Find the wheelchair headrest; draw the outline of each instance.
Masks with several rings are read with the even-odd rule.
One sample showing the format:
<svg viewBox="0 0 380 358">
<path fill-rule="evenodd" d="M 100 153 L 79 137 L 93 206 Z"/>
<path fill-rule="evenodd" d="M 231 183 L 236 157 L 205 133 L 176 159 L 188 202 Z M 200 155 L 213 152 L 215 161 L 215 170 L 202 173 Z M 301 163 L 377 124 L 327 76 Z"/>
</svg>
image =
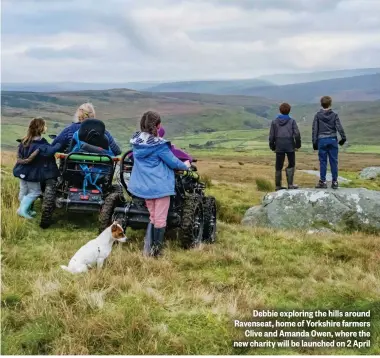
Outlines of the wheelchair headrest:
<svg viewBox="0 0 380 358">
<path fill-rule="evenodd" d="M 108 149 L 109 145 L 109 141 L 107 136 L 105 134 L 105 125 L 102 121 L 95 119 L 86 119 L 80 126 L 78 135 L 80 140 L 94 146 L 100 147 L 104 149 Z"/>
</svg>

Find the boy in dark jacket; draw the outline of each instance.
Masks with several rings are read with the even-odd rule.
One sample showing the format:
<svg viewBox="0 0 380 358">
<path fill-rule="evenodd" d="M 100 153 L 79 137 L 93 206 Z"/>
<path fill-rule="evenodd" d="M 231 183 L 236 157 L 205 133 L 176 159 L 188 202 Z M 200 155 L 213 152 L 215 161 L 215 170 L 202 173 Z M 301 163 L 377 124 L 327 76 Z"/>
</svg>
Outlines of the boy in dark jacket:
<svg viewBox="0 0 380 358">
<path fill-rule="evenodd" d="M 321 97 L 321 103 L 322 109 L 318 112 L 316 114 L 314 118 L 312 130 L 312 135 L 313 149 L 318 151 L 320 166 L 320 179 L 316 188 L 327 188 L 326 180 L 327 164 L 327 158 L 329 158 L 332 176 L 332 183 L 331 188 L 336 189 L 338 188 L 338 144 L 342 146 L 346 141 L 346 136 L 338 115 L 331 109 L 332 99 L 328 96 Z M 337 131 L 340 135 L 342 139 L 338 142 Z"/>
<path fill-rule="evenodd" d="M 296 189 L 299 187 L 293 183 L 295 170 L 295 150 L 301 148 L 301 136 L 296 121 L 288 115 L 290 114 L 291 106 L 287 103 L 282 103 L 279 108 L 281 114 L 278 115 L 276 119 L 272 121 L 269 136 L 269 146 L 271 150 L 276 152 L 275 178 L 276 190 L 287 189 L 282 186 L 282 171 L 286 154 L 288 160 L 288 166 L 286 169 L 286 173 L 288 189 Z"/>
</svg>

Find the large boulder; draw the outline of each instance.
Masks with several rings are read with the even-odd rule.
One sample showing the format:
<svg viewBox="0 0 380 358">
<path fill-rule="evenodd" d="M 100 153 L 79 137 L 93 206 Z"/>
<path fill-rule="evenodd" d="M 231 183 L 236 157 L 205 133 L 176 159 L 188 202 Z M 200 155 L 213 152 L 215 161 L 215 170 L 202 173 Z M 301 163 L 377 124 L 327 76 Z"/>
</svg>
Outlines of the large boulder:
<svg viewBox="0 0 380 358">
<path fill-rule="evenodd" d="M 314 189 L 282 190 L 268 194 L 263 198 L 262 205 L 253 207 L 246 212 L 242 222 L 243 225 L 252 226 L 259 226 L 289 229 L 311 229 L 317 227 L 326 227 L 332 229 L 337 229 L 380 230 L 380 191 L 373 191 L 361 188 L 341 188 L 337 190 L 329 189 L 324 190 Z"/>
<path fill-rule="evenodd" d="M 379 177 L 380 175 L 380 167 L 366 167 L 368 168 L 364 168 L 360 173 L 359 177 L 362 179 L 376 179 L 378 175 Z"/>
</svg>

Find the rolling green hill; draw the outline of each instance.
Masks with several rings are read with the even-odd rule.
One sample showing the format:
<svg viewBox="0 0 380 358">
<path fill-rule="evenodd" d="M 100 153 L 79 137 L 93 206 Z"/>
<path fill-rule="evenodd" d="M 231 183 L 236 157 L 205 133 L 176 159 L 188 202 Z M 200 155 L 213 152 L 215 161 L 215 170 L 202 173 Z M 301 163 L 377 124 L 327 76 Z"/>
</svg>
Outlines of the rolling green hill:
<svg viewBox="0 0 380 358">
<path fill-rule="evenodd" d="M 362 70 L 354 70 L 323 72 L 318 72 L 306 74 L 286 75 L 275 75 L 249 80 L 207 81 L 173 82 L 159 84 L 149 88 L 144 89 L 144 91 L 157 92 L 174 92 L 199 93 L 252 96 L 263 97 L 281 101 L 290 101 L 298 103 L 313 102 L 318 102 L 319 98 L 327 93 L 333 96 L 335 100 L 348 102 L 353 101 L 368 101 L 380 99 L 380 69 L 364 69 Z"/>
<path fill-rule="evenodd" d="M 380 68 L 365 68 L 363 69 L 350 69 L 346 70 L 324 71 L 301 73 L 277 74 L 260 76 L 259 79 L 271 82 L 277 85 L 283 85 L 310 82 L 341 78 L 351 77 L 372 74 L 380 73 Z"/>
<path fill-rule="evenodd" d="M 272 82 L 256 79 L 247 79 L 245 80 L 237 80 L 203 81 L 188 81 L 172 82 L 160 84 L 145 89 L 145 91 L 160 92 L 185 92 L 198 93 L 221 94 L 234 94 L 242 92 L 246 89 L 260 87 L 272 86 Z"/>
<path fill-rule="evenodd" d="M 162 116 L 167 128 L 168 135 L 172 136 L 235 129 L 243 129 L 250 130 L 268 127 L 268 121 L 257 113 L 267 111 L 273 106 L 273 102 L 252 97 L 223 97 L 208 95 L 202 96 L 196 95 L 154 94 L 123 89 L 104 91 L 86 91 L 55 93 L 9 92 L 3 91 L 2 96 L 2 146 L 12 148 L 16 145 L 15 140 L 25 134 L 28 122 L 35 116 L 42 116 L 48 120 L 49 133 L 54 134 L 59 132 L 72 121 L 72 116 L 79 105 L 90 100 L 95 106 L 98 118 L 106 121 L 107 129 L 111 131 L 120 143 L 127 145 L 132 131 L 136 129 L 142 113 L 150 109 L 158 111 Z"/>
<path fill-rule="evenodd" d="M 293 84 L 274 87 L 275 86 L 258 88 L 254 87 L 236 92 L 235 94 L 259 96 L 281 101 L 289 101 L 299 103 L 313 102 L 315 103 L 319 101 L 320 97 L 327 94 L 332 96 L 337 101 L 343 101 L 347 102 L 356 101 L 368 101 L 380 99 L 380 74 L 372 74 L 345 78 L 341 78 L 297 84 Z"/>
<path fill-rule="evenodd" d="M 270 122 L 278 113 L 278 102 L 259 97 L 215 95 L 190 93 L 162 93 L 140 92 L 124 89 L 66 92 L 60 93 L 2 92 L 2 148 L 15 148 L 17 139 L 24 135 L 29 121 L 35 116 L 42 116 L 47 119 L 50 134 L 57 134 L 72 121 L 72 116 L 79 105 L 87 101 L 93 102 L 97 112 L 97 117 L 105 121 L 107 128 L 124 148 L 128 148 L 130 135 L 138 126 L 139 120 L 143 112 L 150 109 L 158 111 L 162 116 L 167 132 L 167 136 L 186 149 L 191 145 L 193 150 L 204 149 L 208 150 L 249 151 L 267 151 L 268 130 Z M 357 146 L 362 145 L 371 146 L 371 152 L 379 144 L 380 132 L 380 100 L 370 102 L 334 102 L 334 108 L 339 114 L 347 134 L 349 145 Z M 304 148 L 310 147 L 311 137 L 311 126 L 315 113 L 319 108 L 318 103 L 293 105 L 291 114 L 298 122 L 303 138 Z"/>
</svg>

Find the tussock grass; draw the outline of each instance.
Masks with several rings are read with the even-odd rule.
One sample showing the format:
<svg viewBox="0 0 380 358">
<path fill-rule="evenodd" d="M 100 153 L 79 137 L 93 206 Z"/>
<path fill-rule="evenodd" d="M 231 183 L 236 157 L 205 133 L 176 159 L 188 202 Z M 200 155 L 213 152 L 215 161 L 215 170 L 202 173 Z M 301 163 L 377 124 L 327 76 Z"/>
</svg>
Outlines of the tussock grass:
<svg viewBox="0 0 380 358">
<path fill-rule="evenodd" d="M 379 267 L 380 241 L 378 236 L 361 233 L 326 235 L 309 235 L 304 232 L 241 227 L 238 223 L 246 208 L 259 203 L 263 194 L 257 191 L 253 180 L 244 179 L 256 171 L 251 163 L 243 166 L 245 173 L 238 173 L 243 180 L 231 180 L 228 175 L 222 177 L 217 173 L 211 174 L 212 187 L 207 190 L 217 198 L 220 209 L 219 216 L 217 243 L 187 251 L 181 250 L 176 241 L 167 241 L 163 258 L 158 260 L 142 257 L 143 231 L 128 231 L 129 243 L 116 245 L 102 272 L 92 271 L 85 275 L 72 276 L 58 267 L 66 263 L 80 246 L 97 236 L 97 229 L 90 218 L 75 221 L 62 215 L 48 231 L 38 228 L 38 217 L 32 221 L 22 220 L 12 215 L 17 208 L 17 181 L 10 177 L 3 177 L 2 208 L 2 354 L 15 355 L 98 355 L 163 354 L 167 355 L 262 354 L 363 354 L 360 350 L 328 349 L 283 350 L 259 349 L 236 350 L 231 347 L 232 340 L 244 340 L 244 331 L 233 327 L 233 319 L 250 319 L 252 309 L 371 309 L 374 315 L 372 319 L 372 347 L 366 354 L 379 354 L 380 309 L 379 304 L 380 271 Z M 269 176 L 273 168 L 267 168 Z"/>
<path fill-rule="evenodd" d="M 274 191 L 274 187 L 271 181 L 268 180 L 264 178 L 256 178 L 255 180 L 258 192 L 259 191 L 266 192 L 270 192 Z"/>
<path fill-rule="evenodd" d="M 13 241 L 17 238 L 21 238 L 25 237 L 28 231 L 29 225 L 21 218 L 17 215 L 16 211 L 19 206 L 18 195 L 19 189 L 19 185 L 18 181 L 13 178 L 11 178 L 9 174 L 2 174 L 1 187 L 1 201 L 2 223 L 2 241 Z"/>
</svg>

